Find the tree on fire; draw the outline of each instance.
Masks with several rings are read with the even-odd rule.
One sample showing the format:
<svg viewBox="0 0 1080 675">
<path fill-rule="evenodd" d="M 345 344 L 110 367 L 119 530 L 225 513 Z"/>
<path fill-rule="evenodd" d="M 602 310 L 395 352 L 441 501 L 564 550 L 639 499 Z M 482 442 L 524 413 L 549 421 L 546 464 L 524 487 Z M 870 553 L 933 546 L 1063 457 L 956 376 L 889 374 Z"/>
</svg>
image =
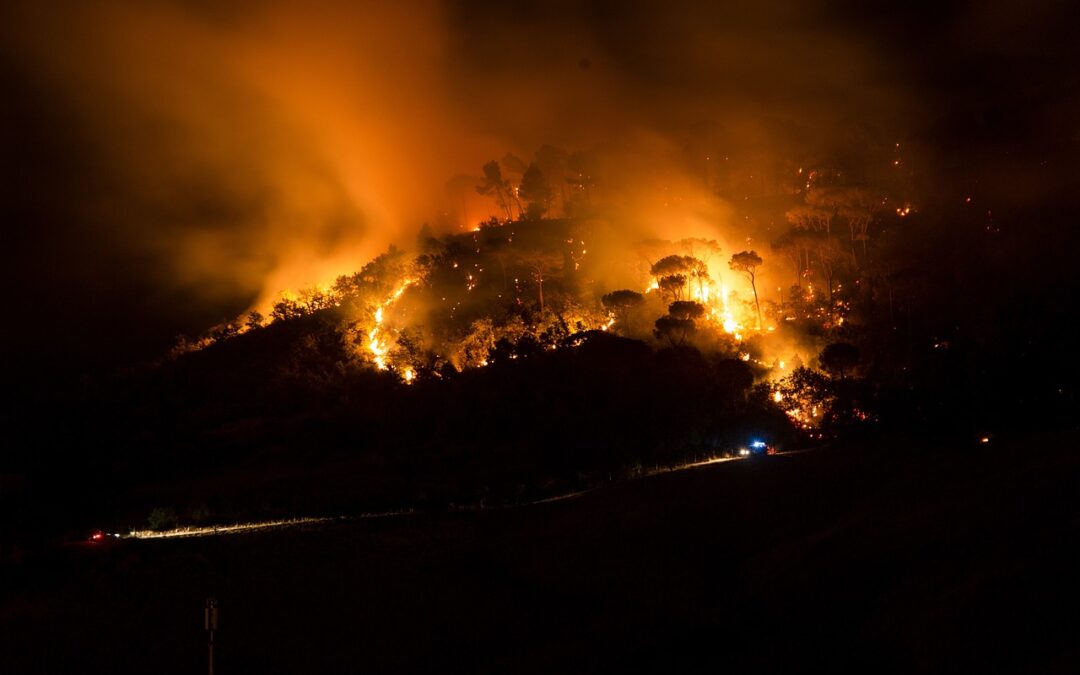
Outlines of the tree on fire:
<svg viewBox="0 0 1080 675">
<path fill-rule="evenodd" d="M 658 286 L 672 302 L 680 300 L 689 280 L 693 279 L 698 281 L 700 289 L 708 278 L 707 266 L 700 260 L 691 256 L 679 255 L 669 255 L 652 264 L 649 271 L 656 281 Z"/>
<path fill-rule="evenodd" d="M 756 274 L 757 268 L 763 264 L 763 260 L 756 252 L 751 250 L 733 254 L 729 262 L 730 269 L 744 273 L 750 281 L 754 297 L 757 314 L 758 328 L 762 326 L 760 305 L 756 288 Z"/>
<path fill-rule="evenodd" d="M 673 274 L 660 277 L 658 285 L 660 290 L 672 301 L 677 301 L 681 299 L 687 283 L 687 276 L 683 274 Z"/>
<path fill-rule="evenodd" d="M 689 271 L 690 278 L 698 283 L 699 297 L 704 298 L 704 286 L 710 279 L 708 264 L 713 257 L 720 255 L 722 249 L 715 240 L 700 238 L 687 238 L 677 242 L 688 254 L 692 261 Z"/>
<path fill-rule="evenodd" d="M 607 311 L 613 314 L 616 321 L 621 323 L 625 322 L 627 314 L 632 310 L 642 306 L 645 301 L 645 297 L 640 293 L 626 289 L 611 292 L 606 294 L 601 297 L 601 303 Z"/>
</svg>

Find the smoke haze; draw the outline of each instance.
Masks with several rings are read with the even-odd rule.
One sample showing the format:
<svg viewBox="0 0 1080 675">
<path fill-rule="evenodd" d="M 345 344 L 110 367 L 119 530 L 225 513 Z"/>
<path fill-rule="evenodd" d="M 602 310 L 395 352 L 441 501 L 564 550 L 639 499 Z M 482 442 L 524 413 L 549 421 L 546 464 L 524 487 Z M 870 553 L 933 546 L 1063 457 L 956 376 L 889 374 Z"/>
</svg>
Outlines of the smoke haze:
<svg viewBox="0 0 1080 675">
<path fill-rule="evenodd" d="M 7 93 L 3 137 L 8 287 L 22 289 L 14 309 L 33 320 L 9 339 L 16 348 L 50 343 L 58 353 L 157 354 L 176 333 L 196 331 L 272 299 L 284 289 L 329 281 L 358 267 L 392 242 L 410 243 L 420 225 L 446 210 L 445 183 L 456 174 L 478 175 L 481 164 L 511 151 L 528 160 L 544 142 L 572 150 L 600 150 L 608 163 L 608 187 L 629 236 L 710 236 L 725 240 L 727 252 L 756 233 L 730 218 L 730 209 L 707 192 L 702 162 L 727 156 L 776 157 L 840 154 L 965 126 L 958 143 L 997 139 L 1006 125 L 1014 135 L 1062 133 L 1075 145 L 1075 74 L 1045 113 L 1018 113 L 1020 96 L 1051 96 L 1029 75 L 1048 65 L 1066 71 L 1057 40 L 1044 40 L 1040 52 L 1030 42 L 1068 10 L 1062 2 L 1025 7 L 1023 19 L 1005 4 L 908 6 L 880 16 L 853 14 L 849 3 L 780 1 L 708 7 L 703 3 L 546 3 L 452 2 L 365 3 L 201 2 L 8 3 L 3 12 L 0 76 Z M 986 62 L 1018 64 L 989 74 L 978 67 Z M 972 25 L 980 26 L 979 39 L 962 39 Z M 959 90 L 970 103 L 954 106 Z M 1022 94 L 1008 87 L 1026 81 Z"/>
</svg>

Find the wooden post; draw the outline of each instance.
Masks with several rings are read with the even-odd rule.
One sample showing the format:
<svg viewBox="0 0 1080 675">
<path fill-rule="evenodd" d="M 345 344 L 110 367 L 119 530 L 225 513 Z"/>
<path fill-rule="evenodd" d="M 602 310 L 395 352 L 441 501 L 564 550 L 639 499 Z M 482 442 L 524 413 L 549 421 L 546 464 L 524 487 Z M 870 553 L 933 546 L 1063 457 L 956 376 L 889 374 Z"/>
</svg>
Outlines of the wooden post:
<svg viewBox="0 0 1080 675">
<path fill-rule="evenodd" d="M 204 610 L 204 627 L 208 634 L 208 671 L 209 675 L 214 675 L 214 634 L 218 626 L 218 607 L 215 599 L 208 598 Z"/>
</svg>

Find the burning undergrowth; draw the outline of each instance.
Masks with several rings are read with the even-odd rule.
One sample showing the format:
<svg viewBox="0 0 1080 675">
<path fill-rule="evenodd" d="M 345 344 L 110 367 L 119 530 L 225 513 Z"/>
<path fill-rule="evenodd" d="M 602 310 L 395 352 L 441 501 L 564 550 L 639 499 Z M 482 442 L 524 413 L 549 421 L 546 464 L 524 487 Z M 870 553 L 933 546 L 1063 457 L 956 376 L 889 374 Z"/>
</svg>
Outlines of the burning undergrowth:
<svg viewBox="0 0 1080 675">
<path fill-rule="evenodd" d="M 339 277 L 331 286 L 284 294 L 264 315 L 257 311 L 218 327 L 198 340 L 182 340 L 173 353 L 174 358 L 272 327 L 317 319 L 322 331 L 318 341 L 309 336 L 291 351 L 291 369 L 336 373 L 384 371 L 404 385 L 452 379 L 470 371 L 580 347 L 605 335 L 633 340 L 654 352 L 691 352 L 746 372 L 742 397 L 756 381 L 767 404 L 783 408 L 798 427 L 814 433 L 833 400 L 792 374 L 812 365 L 830 330 L 841 327 L 851 307 L 841 283 L 822 294 L 810 283 L 794 286 L 785 297 L 765 298 L 761 271 L 768 263 L 754 250 L 728 252 L 714 239 L 646 240 L 620 244 L 614 223 L 598 218 L 500 220 L 494 217 L 470 232 L 436 236 L 423 227 L 412 251 L 392 247 L 354 274 Z M 333 346 L 332 367 L 308 365 L 304 360 L 330 342 Z M 630 287 L 618 288 L 610 279 L 632 282 Z"/>
</svg>

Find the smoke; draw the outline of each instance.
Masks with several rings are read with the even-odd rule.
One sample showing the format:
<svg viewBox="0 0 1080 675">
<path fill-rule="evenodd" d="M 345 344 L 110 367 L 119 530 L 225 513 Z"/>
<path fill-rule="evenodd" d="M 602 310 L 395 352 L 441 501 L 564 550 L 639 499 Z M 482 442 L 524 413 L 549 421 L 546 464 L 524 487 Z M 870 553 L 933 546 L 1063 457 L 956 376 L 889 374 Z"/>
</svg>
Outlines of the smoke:
<svg viewBox="0 0 1080 675">
<path fill-rule="evenodd" d="M 780 1 L 720 9 L 686 1 L 657 10 L 654 3 L 412 2 L 407 3 L 281 2 L 123 2 L 116 0 L 43 7 L 40 2 L 6 3 L 0 65 L 13 104 L 4 123 L 8 219 L 23 223 L 10 251 L 35 260 L 8 266 L 12 282 L 45 284 L 43 317 L 68 302 L 72 288 L 95 290 L 82 319 L 91 323 L 117 305 L 136 310 L 154 334 L 195 330 L 271 300 L 283 289 L 321 283 L 355 270 L 390 243 L 410 243 L 419 226 L 446 209 L 445 184 L 452 175 L 478 174 L 482 163 L 513 151 L 527 160 L 545 142 L 571 150 L 598 150 L 605 157 L 608 200 L 628 238 L 705 236 L 724 240 L 726 254 L 749 246 L 767 251 L 765 224 L 733 221 L 732 210 L 709 192 L 707 163 L 738 156 L 749 174 L 769 157 L 845 153 L 873 138 L 905 138 L 928 123 L 930 106 L 890 32 L 870 18 L 848 18 L 844 3 Z M 949 26 L 928 26 L 946 36 Z"/>
<path fill-rule="evenodd" d="M 77 122 L 83 156 L 74 159 L 92 165 L 94 175 L 76 176 L 92 193 L 70 213 L 95 229 L 100 248 L 143 260 L 155 283 L 194 290 L 203 300 L 247 303 L 290 286 L 321 281 L 336 268 L 357 264 L 390 242 L 402 224 L 419 219 L 434 206 L 425 188 L 449 170 L 443 160 L 458 151 L 449 132 L 454 123 L 430 103 L 440 98 L 434 68 L 438 34 L 425 11 L 408 16 L 387 8 L 302 14 L 281 5 L 257 6 L 227 15 L 186 5 L 100 3 L 57 9 L 22 8 L 21 19 L 37 31 L 14 36 L 13 52 L 49 99 L 39 105 L 64 110 Z"/>
</svg>

